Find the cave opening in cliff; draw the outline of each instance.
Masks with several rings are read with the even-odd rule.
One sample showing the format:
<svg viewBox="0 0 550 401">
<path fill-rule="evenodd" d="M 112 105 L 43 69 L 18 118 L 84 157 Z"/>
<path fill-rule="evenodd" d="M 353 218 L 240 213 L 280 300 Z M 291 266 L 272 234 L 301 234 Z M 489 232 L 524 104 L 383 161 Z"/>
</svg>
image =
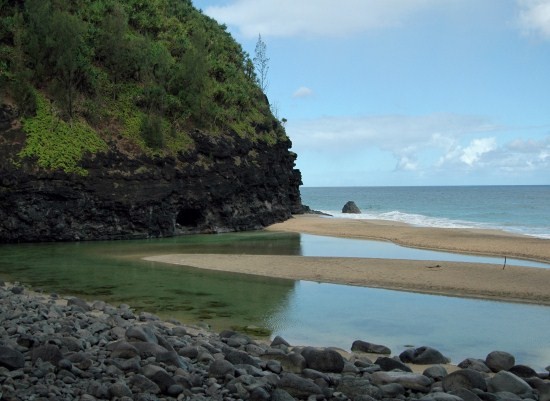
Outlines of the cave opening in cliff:
<svg viewBox="0 0 550 401">
<path fill-rule="evenodd" d="M 176 223 L 184 227 L 196 227 L 202 222 L 203 216 L 201 210 L 197 209 L 189 208 L 184 208 L 186 209 L 181 209 L 176 218 Z"/>
</svg>

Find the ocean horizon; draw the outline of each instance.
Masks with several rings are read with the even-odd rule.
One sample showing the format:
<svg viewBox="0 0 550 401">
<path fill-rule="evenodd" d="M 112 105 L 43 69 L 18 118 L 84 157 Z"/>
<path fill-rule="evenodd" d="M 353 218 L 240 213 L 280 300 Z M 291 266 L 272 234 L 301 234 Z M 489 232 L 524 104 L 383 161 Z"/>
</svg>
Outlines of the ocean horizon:
<svg viewBox="0 0 550 401">
<path fill-rule="evenodd" d="M 550 185 L 502 185 L 480 186 L 391 186 L 337 187 L 313 187 L 301 186 L 302 203 L 313 209 L 329 214 L 335 218 L 350 218 L 394 221 L 423 227 L 493 229 L 540 238 L 550 239 Z M 354 201 L 361 211 L 361 214 L 344 214 L 341 209 L 347 201 Z"/>
</svg>

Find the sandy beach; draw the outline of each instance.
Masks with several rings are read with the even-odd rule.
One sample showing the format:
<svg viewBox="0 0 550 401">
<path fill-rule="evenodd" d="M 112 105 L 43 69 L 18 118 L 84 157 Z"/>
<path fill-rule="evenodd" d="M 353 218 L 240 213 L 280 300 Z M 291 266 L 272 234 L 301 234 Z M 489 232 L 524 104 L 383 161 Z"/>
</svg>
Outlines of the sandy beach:
<svg viewBox="0 0 550 401">
<path fill-rule="evenodd" d="M 296 232 L 339 237 L 389 241 L 399 245 L 416 248 L 445 251 L 456 253 L 463 253 L 524 259 L 550 263 L 550 240 L 518 235 L 495 230 L 417 227 L 401 223 L 378 220 L 369 220 L 330 218 L 313 215 L 298 215 L 284 222 L 271 225 L 266 229 L 273 231 Z"/>
<path fill-rule="evenodd" d="M 361 258 L 285 256 L 269 255 L 176 254 L 146 257 L 146 260 L 183 265 L 206 269 L 281 278 L 343 284 L 464 297 L 492 299 L 550 305 L 550 269 L 522 267 L 507 265 L 503 270 L 503 264 L 463 263 L 459 262 Z M 285 222 L 270 226 L 268 230 L 275 231 L 298 232 L 343 237 L 384 240 L 411 247 L 467 253 L 520 258 L 550 262 L 550 241 L 546 240 L 514 235 L 496 231 L 421 228 L 387 222 L 346 219 L 332 219 L 307 215 L 293 218 Z"/>
</svg>

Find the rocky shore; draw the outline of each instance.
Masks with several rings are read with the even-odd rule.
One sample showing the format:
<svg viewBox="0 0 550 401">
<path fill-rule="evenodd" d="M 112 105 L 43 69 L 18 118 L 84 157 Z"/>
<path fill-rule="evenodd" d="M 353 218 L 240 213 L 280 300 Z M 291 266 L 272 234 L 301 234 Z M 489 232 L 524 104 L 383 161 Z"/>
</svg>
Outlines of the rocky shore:
<svg viewBox="0 0 550 401">
<path fill-rule="evenodd" d="M 536 372 L 527 366 L 517 365 L 513 356 L 503 351 L 492 352 L 484 359 L 467 359 L 452 369 L 446 368 L 447 358 L 431 347 L 408 349 L 397 356 L 391 356 L 391 350 L 384 346 L 359 340 L 352 344 L 352 353 L 330 348 L 294 347 L 278 336 L 270 343 L 264 343 L 233 331 L 214 333 L 206 329 L 173 321 L 163 321 L 149 313 L 135 313 L 129 305 L 112 306 L 100 301 L 89 303 L 77 298 L 62 299 L 55 294 L 47 295 L 30 292 L 20 286 L 0 283 L 0 400 L 122 400 L 126 401 L 179 400 L 233 400 L 282 401 L 298 399 L 309 400 L 346 400 L 505 401 L 531 400 L 550 401 L 550 380 L 548 372 Z"/>
</svg>

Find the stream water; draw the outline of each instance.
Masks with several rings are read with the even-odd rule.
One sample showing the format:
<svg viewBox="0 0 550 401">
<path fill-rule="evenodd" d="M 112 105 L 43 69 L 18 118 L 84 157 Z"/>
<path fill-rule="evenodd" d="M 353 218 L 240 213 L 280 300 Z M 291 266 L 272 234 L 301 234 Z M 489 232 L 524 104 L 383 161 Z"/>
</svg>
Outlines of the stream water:
<svg viewBox="0 0 550 401">
<path fill-rule="evenodd" d="M 168 265 L 140 260 L 143 256 L 176 253 L 272 254 L 314 256 L 352 256 L 444 260 L 474 260 L 500 263 L 500 259 L 488 259 L 405 248 L 382 242 L 342 239 L 308 235 L 262 232 L 202 235 L 142 241 L 0 245 L 0 279 L 19 282 L 45 291 L 82 297 L 89 300 L 102 299 L 115 305 L 126 303 L 137 309 L 155 313 L 164 318 L 172 318 L 191 323 L 208 323 L 213 329 L 258 327 L 274 335 L 281 335 L 291 343 L 324 346 L 336 346 L 349 350 L 353 341 L 359 339 L 386 345 L 399 354 L 407 345 L 436 347 L 456 363 L 467 357 L 483 358 L 492 350 L 504 350 L 514 354 L 518 362 L 541 369 L 550 364 L 550 307 L 467 299 L 349 286 L 267 278 L 236 274 L 205 271 L 189 267 Z M 516 264 L 529 264 L 518 260 Z"/>
</svg>

